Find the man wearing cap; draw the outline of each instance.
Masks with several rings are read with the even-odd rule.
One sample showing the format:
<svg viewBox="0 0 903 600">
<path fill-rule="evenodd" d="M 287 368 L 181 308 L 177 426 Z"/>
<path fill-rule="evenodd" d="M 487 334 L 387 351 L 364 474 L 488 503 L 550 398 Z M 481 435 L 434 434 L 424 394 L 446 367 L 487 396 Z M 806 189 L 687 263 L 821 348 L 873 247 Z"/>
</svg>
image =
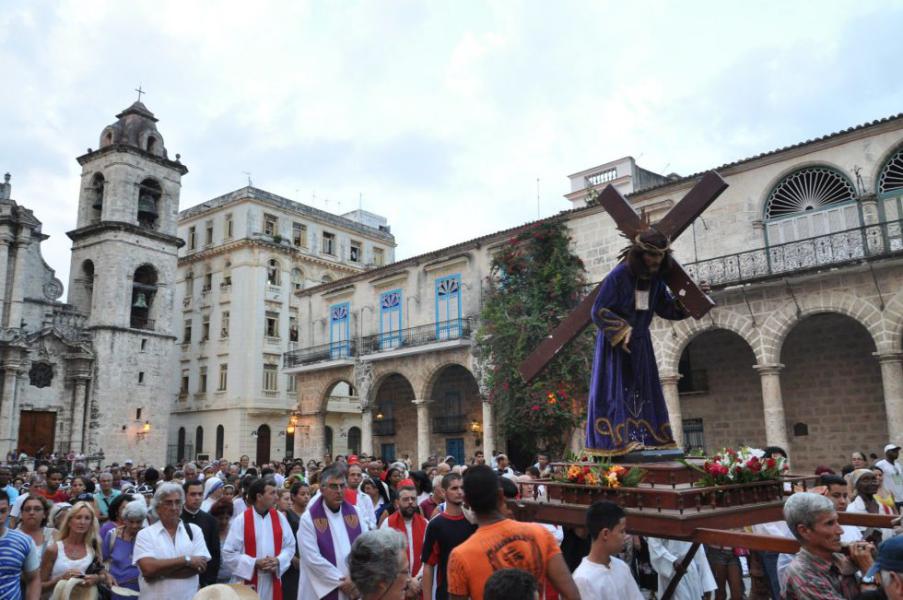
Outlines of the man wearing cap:
<svg viewBox="0 0 903 600">
<path fill-rule="evenodd" d="M 884 448 L 885 458 L 875 463 L 875 466 L 881 469 L 884 473 L 884 486 L 893 494 L 895 503 L 898 509 L 903 505 L 903 467 L 898 460 L 901 447 L 893 443 L 888 443 Z"/>
<path fill-rule="evenodd" d="M 816 598 L 852 600 L 858 596 L 861 590 L 855 576 L 857 570 L 867 573 L 872 565 L 874 546 L 864 540 L 849 544 L 849 559 L 840 553 L 842 549 L 841 538 L 843 531 L 839 523 L 834 503 L 828 497 L 806 492 L 799 492 L 792 495 L 785 503 L 784 512 L 786 523 L 801 545 L 801 549 L 785 572 L 786 587 L 783 596 L 784 600 L 800 600 Z"/>
<path fill-rule="evenodd" d="M 874 580 L 876 584 L 880 578 L 881 590 L 888 600 L 903 600 L 903 536 L 897 536 L 882 543 L 879 549 L 877 559 L 863 579 L 864 583 Z"/>
</svg>

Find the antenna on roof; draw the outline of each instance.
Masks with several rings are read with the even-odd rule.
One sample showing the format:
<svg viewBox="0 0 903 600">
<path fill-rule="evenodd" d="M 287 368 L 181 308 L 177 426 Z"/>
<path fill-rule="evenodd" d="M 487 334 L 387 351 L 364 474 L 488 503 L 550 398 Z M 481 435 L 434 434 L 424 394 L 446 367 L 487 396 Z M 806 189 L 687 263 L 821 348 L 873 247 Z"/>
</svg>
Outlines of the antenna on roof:
<svg viewBox="0 0 903 600">
<path fill-rule="evenodd" d="M 253 186 L 251 177 L 252 173 L 247 171 L 242 171 L 242 173 L 246 175 L 248 179 L 248 187 L 252 187 Z"/>
<path fill-rule="evenodd" d="M 537 219 L 541 218 L 540 217 L 540 178 L 536 177 L 536 187 L 537 209 Z"/>
</svg>

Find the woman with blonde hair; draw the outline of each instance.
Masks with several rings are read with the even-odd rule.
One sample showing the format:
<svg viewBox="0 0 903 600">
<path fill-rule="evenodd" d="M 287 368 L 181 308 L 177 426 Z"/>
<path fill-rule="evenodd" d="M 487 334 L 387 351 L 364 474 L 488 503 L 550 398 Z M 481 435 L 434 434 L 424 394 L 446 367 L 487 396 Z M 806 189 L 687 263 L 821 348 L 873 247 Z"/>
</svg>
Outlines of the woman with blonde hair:
<svg viewBox="0 0 903 600">
<path fill-rule="evenodd" d="M 99 525 L 92 503 L 82 501 L 76 503 L 67 513 L 56 537 L 56 543 L 48 545 L 43 555 L 41 563 L 41 579 L 43 592 L 48 595 L 60 582 L 75 578 L 81 579 L 80 586 L 96 586 L 98 582 L 110 583 L 107 573 L 103 572 L 88 574 L 89 567 L 102 556 L 99 535 Z"/>
</svg>

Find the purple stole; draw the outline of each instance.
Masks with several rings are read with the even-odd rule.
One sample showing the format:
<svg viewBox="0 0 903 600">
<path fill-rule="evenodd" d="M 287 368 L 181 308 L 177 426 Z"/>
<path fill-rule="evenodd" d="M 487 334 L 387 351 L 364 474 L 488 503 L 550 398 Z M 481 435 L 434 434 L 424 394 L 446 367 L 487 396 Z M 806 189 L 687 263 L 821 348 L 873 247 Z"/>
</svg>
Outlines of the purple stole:
<svg viewBox="0 0 903 600">
<path fill-rule="evenodd" d="M 338 566 L 328 521 L 323 504 L 322 495 L 309 509 L 313 524 L 315 528 L 318 547 L 322 556 L 334 566 Z M 361 528 L 357 512 L 354 506 L 343 500 L 340 508 L 350 543 L 354 542 L 361 533 Z M 337 600 L 339 596 L 339 591 L 337 587 L 324 597 L 323 600 Z"/>
</svg>

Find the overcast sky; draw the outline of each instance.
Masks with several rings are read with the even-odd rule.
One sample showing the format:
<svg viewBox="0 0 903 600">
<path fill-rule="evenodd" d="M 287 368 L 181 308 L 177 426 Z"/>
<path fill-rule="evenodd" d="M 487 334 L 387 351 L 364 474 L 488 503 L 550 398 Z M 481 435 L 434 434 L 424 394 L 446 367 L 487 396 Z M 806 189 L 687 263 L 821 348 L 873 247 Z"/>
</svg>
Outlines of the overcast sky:
<svg viewBox="0 0 903 600">
<path fill-rule="evenodd" d="M 192 2 L 0 1 L 0 170 L 13 173 L 13 198 L 34 211 L 51 238 L 43 244 L 44 258 L 67 283 L 70 245 L 65 233 L 75 227 L 80 168 L 74 158 L 97 145 L 101 129 L 134 100 L 139 82 L 148 93 L 142 100 L 155 114 L 171 158 L 178 152 L 190 171 L 183 181 L 181 209 L 244 186 L 251 171 L 255 186 L 338 214 L 356 208 L 361 193 L 365 209 L 387 216 L 397 241 L 399 259 L 529 221 L 537 217 L 537 178 L 543 217 L 567 208 L 568 174 L 626 155 L 652 171 L 687 174 L 902 111 L 903 2 L 604 2 L 536 1 Z"/>
</svg>

